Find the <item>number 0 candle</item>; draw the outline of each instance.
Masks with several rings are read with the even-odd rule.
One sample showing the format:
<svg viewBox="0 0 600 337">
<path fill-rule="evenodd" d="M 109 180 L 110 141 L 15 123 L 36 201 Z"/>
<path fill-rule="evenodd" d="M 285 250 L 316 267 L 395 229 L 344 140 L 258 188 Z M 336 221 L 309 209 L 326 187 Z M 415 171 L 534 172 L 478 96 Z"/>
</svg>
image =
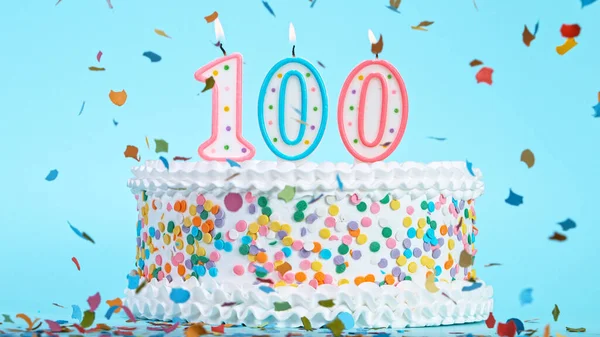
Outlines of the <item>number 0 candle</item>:
<svg viewBox="0 0 600 337">
<path fill-rule="evenodd" d="M 378 55 L 382 50 L 384 44 L 381 36 L 378 42 L 370 30 L 368 35 L 372 45 L 372 52 L 376 54 L 376 59 L 364 61 L 354 68 L 345 81 L 339 97 L 338 108 L 338 125 L 342 140 L 346 148 L 359 162 L 371 162 L 380 161 L 388 157 L 398 146 L 404 134 L 408 117 L 408 102 L 406 90 L 403 80 L 398 71 L 393 65 L 386 61 L 378 59 Z"/>
<path fill-rule="evenodd" d="M 201 158 L 208 160 L 224 161 L 228 159 L 239 161 L 251 159 L 255 153 L 254 147 L 242 137 L 242 73 L 243 59 L 241 54 L 237 53 L 227 55 L 221 42 L 224 35 L 219 19 L 214 21 L 215 29 L 215 34 L 224 56 L 213 61 L 196 71 L 195 77 L 198 81 L 206 83 L 214 83 L 212 89 L 212 128 L 211 137 L 199 147 L 198 152 Z"/>
<path fill-rule="evenodd" d="M 262 135 L 267 145 L 274 154 L 283 159 L 293 161 L 300 160 L 306 157 L 315 150 L 321 140 L 325 130 L 328 113 L 327 96 L 325 86 L 319 73 L 311 63 L 304 59 L 295 57 L 295 44 L 292 48 L 292 57 L 281 60 L 269 71 L 264 81 L 259 94 L 258 110 L 259 124 Z M 290 23 L 289 32 L 290 43 L 294 44 L 296 39 L 294 27 Z"/>
</svg>

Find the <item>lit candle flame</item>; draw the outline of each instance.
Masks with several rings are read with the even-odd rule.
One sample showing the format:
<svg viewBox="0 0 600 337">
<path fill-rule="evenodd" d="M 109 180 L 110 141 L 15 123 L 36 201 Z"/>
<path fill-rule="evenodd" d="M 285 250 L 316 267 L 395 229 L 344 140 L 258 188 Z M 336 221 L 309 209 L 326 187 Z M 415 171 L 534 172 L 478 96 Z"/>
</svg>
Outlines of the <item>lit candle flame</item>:
<svg viewBox="0 0 600 337">
<path fill-rule="evenodd" d="M 290 23 L 289 28 L 289 40 L 291 44 L 295 44 L 296 40 L 296 36 L 295 29 L 292 23 Z"/>
<path fill-rule="evenodd" d="M 218 18 L 214 20 L 215 35 L 218 42 L 222 42 L 223 41 L 225 37 L 224 35 L 224 31 L 219 19 Z"/>
<path fill-rule="evenodd" d="M 368 37 L 370 41 L 371 44 L 373 44 L 377 43 L 377 40 L 373 32 L 369 28 L 368 33 Z"/>
</svg>

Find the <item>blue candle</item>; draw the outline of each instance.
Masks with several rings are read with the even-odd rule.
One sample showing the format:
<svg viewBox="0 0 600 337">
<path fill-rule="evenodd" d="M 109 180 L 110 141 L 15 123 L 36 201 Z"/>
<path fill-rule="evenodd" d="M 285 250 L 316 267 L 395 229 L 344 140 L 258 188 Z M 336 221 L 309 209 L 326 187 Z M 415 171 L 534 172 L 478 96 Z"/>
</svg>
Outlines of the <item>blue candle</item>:
<svg viewBox="0 0 600 337">
<path fill-rule="evenodd" d="M 325 86 L 319 72 L 311 63 L 304 59 L 295 57 L 295 45 L 292 51 L 293 57 L 284 59 L 275 64 L 266 76 L 259 94 L 258 110 L 259 124 L 262 135 L 269 149 L 276 155 L 284 160 L 295 161 L 305 158 L 316 149 L 321 140 L 325 130 L 328 113 L 328 101 Z M 290 42 L 295 43 L 294 27 L 290 23 Z"/>
</svg>

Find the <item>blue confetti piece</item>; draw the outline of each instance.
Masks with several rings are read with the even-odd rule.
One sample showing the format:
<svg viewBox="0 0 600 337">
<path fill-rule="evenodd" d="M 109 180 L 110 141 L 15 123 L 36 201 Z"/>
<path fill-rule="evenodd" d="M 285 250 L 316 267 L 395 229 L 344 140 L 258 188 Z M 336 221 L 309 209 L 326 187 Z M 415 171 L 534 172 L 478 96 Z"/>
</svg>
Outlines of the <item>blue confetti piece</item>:
<svg viewBox="0 0 600 337">
<path fill-rule="evenodd" d="M 83 235 L 83 233 L 75 227 L 68 221 L 67 222 L 75 234 L 82 238 L 84 238 Z"/>
<path fill-rule="evenodd" d="M 597 118 L 600 117 L 600 101 L 599 103 L 594 106 L 593 105 L 594 113 L 593 117 Z"/>
<path fill-rule="evenodd" d="M 507 321 L 507 323 L 508 323 L 512 321 L 515 325 L 517 329 L 517 334 L 519 334 L 525 330 L 525 329 L 524 325 L 522 321 L 516 318 L 512 318 Z"/>
<path fill-rule="evenodd" d="M 475 282 L 471 284 L 471 285 L 463 287 L 462 290 L 464 292 L 472 291 L 477 289 L 481 287 L 482 285 L 482 283 Z"/>
<path fill-rule="evenodd" d="M 527 288 L 522 290 L 519 297 L 521 305 L 529 304 L 533 302 L 532 293 L 533 289 L 531 288 Z"/>
<path fill-rule="evenodd" d="M 269 4 L 269 3 L 263 0 L 262 2 L 264 6 L 269 12 L 273 17 L 277 17 L 276 16 L 273 10 Z"/>
<path fill-rule="evenodd" d="M 236 162 L 235 161 L 230 159 L 226 159 L 227 163 L 232 167 L 240 167 L 241 169 L 241 165 Z"/>
<path fill-rule="evenodd" d="M 346 312 L 340 312 L 337 316 L 337 317 L 343 324 L 345 329 L 351 329 L 353 328 L 355 323 L 353 317 L 350 313 Z"/>
<path fill-rule="evenodd" d="M 340 191 L 343 191 L 343 184 L 339 175 L 338 173 L 336 176 L 338 187 Z"/>
<path fill-rule="evenodd" d="M 318 0 L 312 0 L 312 2 L 310 8 L 313 8 L 317 1 Z"/>
<path fill-rule="evenodd" d="M 428 138 L 433 140 L 440 141 L 444 141 L 448 138 L 443 137 L 439 137 L 429 136 Z"/>
<path fill-rule="evenodd" d="M 64 324 L 66 324 L 69 322 L 66 320 L 57 320 L 56 323 L 58 324 L 62 324 L 60 325 Z"/>
<path fill-rule="evenodd" d="M 143 53 L 143 56 L 147 57 L 152 63 L 159 62 L 162 58 L 162 57 L 155 53 L 151 51 L 147 51 Z"/>
<path fill-rule="evenodd" d="M 523 202 L 523 197 L 513 192 L 512 189 L 509 189 L 509 195 L 507 199 L 504 201 L 508 204 L 514 206 L 518 206 L 522 204 Z"/>
<path fill-rule="evenodd" d="M 184 289 L 180 288 L 173 288 L 171 291 L 170 295 L 170 299 L 175 303 L 179 304 L 187 302 L 190 298 L 190 292 Z"/>
<path fill-rule="evenodd" d="M 598 0 L 581 0 L 582 5 L 582 9 L 587 6 L 592 4 L 596 2 Z"/>
<path fill-rule="evenodd" d="M 538 21 L 535 26 L 533 35 L 536 36 L 539 28 L 539 21 Z"/>
<path fill-rule="evenodd" d="M 260 286 L 259 289 L 264 292 L 268 294 L 276 291 L 272 288 L 267 286 L 262 285 L 264 286 Z"/>
<path fill-rule="evenodd" d="M 81 115 L 84 109 L 85 105 L 85 101 L 84 100 L 80 109 L 80 111 L 78 115 L 79 116 Z"/>
<path fill-rule="evenodd" d="M 466 167 L 469 173 L 473 176 L 475 176 L 475 175 L 472 169 L 472 163 L 467 160 L 466 161 Z"/>
<path fill-rule="evenodd" d="M 47 181 L 54 181 L 57 177 L 59 172 L 55 168 L 48 173 L 48 174 L 45 179 Z"/>
<path fill-rule="evenodd" d="M 115 119 L 113 119 L 113 123 L 115 127 L 119 124 Z"/>
<path fill-rule="evenodd" d="M 263 267 L 255 265 L 255 273 L 259 273 L 268 274 L 268 271 Z"/>
<path fill-rule="evenodd" d="M 568 218 L 568 219 L 558 223 L 562 228 L 563 231 L 567 231 L 570 229 L 576 228 L 576 224 L 572 219 Z"/>
<path fill-rule="evenodd" d="M 79 306 L 77 305 L 72 305 L 72 313 L 71 318 L 81 321 L 83 317 L 82 314 L 82 312 Z"/>
<path fill-rule="evenodd" d="M 120 306 L 114 306 L 110 307 L 105 316 L 107 320 L 111 320 L 110 319 L 115 311 L 120 308 L 118 307 Z"/>
<path fill-rule="evenodd" d="M 162 156 L 159 157 L 159 158 L 162 162 L 167 170 L 169 170 L 169 164 L 167 159 Z"/>
</svg>

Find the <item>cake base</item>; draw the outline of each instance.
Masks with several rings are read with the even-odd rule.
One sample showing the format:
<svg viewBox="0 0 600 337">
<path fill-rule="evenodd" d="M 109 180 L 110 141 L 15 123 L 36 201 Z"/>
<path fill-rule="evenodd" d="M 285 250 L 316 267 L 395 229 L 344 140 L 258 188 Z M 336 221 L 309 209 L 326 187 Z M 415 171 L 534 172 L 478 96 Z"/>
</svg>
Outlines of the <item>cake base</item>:
<svg viewBox="0 0 600 337">
<path fill-rule="evenodd" d="M 374 283 L 363 283 L 358 286 L 351 284 L 345 284 L 340 286 L 322 285 L 316 289 L 304 284 L 297 287 L 277 287 L 275 291 L 268 294 L 259 289 L 260 284 L 241 286 L 233 283 L 217 284 L 209 279 L 201 282 L 194 278 L 185 281 L 161 282 L 154 279 L 150 282 L 137 294 L 132 290 L 127 289 L 124 302 L 138 318 L 168 321 L 178 318 L 192 322 L 202 322 L 213 325 L 219 325 L 223 323 L 238 325 L 243 324 L 251 327 L 272 324 L 278 327 L 295 327 L 302 326 L 301 317 L 307 317 L 314 328 L 325 325 L 335 319 L 342 312 L 350 313 L 353 317 L 355 328 L 397 328 L 435 326 L 468 323 L 481 321 L 487 318 L 493 307 L 493 288 L 480 281 L 481 287 L 471 291 L 462 291 L 463 287 L 473 285 L 469 282 L 460 280 L 450 283 L 438 282 L 439 291 L 432 293 L 411 281 L 401 282 L 395 286 L 387 285 L 380 286 Z M 184 288 L 192 294 L 189 300 L 181 304 L 174 303 L 169 296 L 172 288 Z M 275 302 L 288 302 L 292 308 L 282 311 L 275 311 Z M 332 299 L 335 305 L 330 308 L 323 307 L 317 302 Z M 205 289 L 216 289 L 210 292 Z"/>
</svg>

